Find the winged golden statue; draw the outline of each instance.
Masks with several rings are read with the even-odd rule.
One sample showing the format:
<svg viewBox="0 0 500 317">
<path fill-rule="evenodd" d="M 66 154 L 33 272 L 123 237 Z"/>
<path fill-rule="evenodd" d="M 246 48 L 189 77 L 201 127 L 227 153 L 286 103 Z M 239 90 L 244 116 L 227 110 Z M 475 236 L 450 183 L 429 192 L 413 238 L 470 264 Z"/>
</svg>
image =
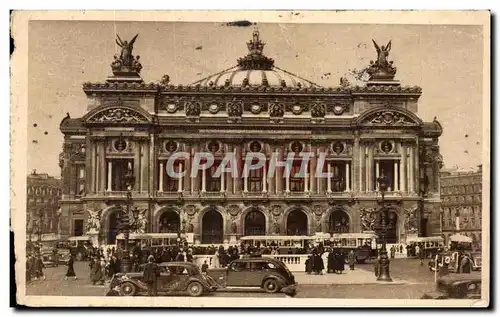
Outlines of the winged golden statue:
<svg viewBox="0 0 500 317">
<path fill-rule="evenodd" d="M 388 65 L 388 56 L 391 49 L 391 40 L 386 46 L 382 45 L 381 47 L 372 39 L 378 55 L 376 64 L 381 67 L 384 67 Z"/>
<path fill-rule="evenodd" d="M 118 34 L 117 33 L 117 37 L 116 41 L 117 45 L 121 47 L 121 52 L 120 57 L 123 66 L 132 66 L 133 62 L 134 59 L 132 54 L 133 50 L 133 46 L 138 36 L 138 34 L 135 35 L 130 42 L 126 41 L 122 41 Z"/>
</svg>

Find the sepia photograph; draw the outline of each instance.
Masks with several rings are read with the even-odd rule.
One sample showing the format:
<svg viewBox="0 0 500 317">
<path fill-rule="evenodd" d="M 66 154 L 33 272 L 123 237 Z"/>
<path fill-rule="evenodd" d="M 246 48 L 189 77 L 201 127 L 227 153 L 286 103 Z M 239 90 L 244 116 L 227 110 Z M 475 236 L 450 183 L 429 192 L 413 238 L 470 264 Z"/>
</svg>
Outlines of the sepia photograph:
<svg viewBox="0 0 500 317">
<path fill-rule="evenodd" d="M 11 58 L 11 229 L 14 233 L 17 303 L 28 306 L 201 307 L 489 307 L 490 299 L 490 12 L 486 11 L 408 11 L 404 12 L 258 11 L 146 11 L 17 11 L 10 18 L 16 49 Z"/>
</svg>

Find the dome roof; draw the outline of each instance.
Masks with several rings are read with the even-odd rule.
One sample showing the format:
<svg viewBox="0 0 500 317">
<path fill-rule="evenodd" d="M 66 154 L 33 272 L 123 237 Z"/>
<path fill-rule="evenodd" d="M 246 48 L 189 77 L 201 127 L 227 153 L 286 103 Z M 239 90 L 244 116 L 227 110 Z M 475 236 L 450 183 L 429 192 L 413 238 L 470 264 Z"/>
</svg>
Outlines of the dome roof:
<svg viewBox="0 0 500 317">
<path fill-rule="evenodd" d="M 211 87 L 225 86 L 248 87 L 246 86 L 255 87 L 263 86 L 274 87 L 289 87 L 296 88 L 319 87 L 320 86 L 308 80 L 293 74 L 274 65 L 274 60 L 268 57 L 263 54 L 263 48 L 265 44 L 259 38 L 259 33 L 257 30 L 253 32 L 253 39 L 247 43 L 249 53 L 245 56 L 237 60 L 238 65 L 231 68 L 209 76 L 191 84 L 195 86 L 199 85 Z"/>
<path fill-rule="evenodd" d="M 270 70 L 248 70 L 234 69 L 215 74 L 195 83 L 204 86 L 252 86 L 250 87 L 261 86 L 288 87 L 301 88 L 317 86 L 313 83 L 286 72 L 275 67 Z"/>
</svg>

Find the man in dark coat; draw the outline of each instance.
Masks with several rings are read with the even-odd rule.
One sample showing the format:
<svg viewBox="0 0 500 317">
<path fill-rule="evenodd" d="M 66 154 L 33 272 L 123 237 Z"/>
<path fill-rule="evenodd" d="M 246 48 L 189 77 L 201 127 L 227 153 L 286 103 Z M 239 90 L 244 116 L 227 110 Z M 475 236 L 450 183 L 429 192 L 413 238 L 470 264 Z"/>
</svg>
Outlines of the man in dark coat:
<svg viewBox="0 0 500 317">
<path fill-rule="evenodd" d="M 160 270 L 159 266 L 155 263 L 154 262 L 154 258 L 151 254 L 148 258 L 148 262 L 145 266 L 143 274 L 143 281 L 147 284 L 148 292 L 148 296 L 157 296 L 157 282 L 158 278 L 160 275 Z"/>
</svg>

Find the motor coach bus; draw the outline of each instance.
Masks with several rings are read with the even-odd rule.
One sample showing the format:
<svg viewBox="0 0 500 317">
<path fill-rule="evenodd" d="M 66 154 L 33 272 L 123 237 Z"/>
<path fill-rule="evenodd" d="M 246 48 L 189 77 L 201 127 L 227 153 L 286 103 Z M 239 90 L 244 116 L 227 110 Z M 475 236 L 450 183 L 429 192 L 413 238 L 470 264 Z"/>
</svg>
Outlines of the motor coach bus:
<svg viewBox="0 0 500 317">
<path fill-rule="evenodd" d="M 336 234 L 332 234 L 330 238 L 325 242 L 325 244 L 335 249 L 339 249 L 346 254 L 352 250 L 355 252 L 356 260 L 359 263 L 365 263 L 366 261 L 376 257 L 377 253 L 377 246 L 376 241 L 378 237 L 375 233 L 340 233 Z"/>
</svg>

